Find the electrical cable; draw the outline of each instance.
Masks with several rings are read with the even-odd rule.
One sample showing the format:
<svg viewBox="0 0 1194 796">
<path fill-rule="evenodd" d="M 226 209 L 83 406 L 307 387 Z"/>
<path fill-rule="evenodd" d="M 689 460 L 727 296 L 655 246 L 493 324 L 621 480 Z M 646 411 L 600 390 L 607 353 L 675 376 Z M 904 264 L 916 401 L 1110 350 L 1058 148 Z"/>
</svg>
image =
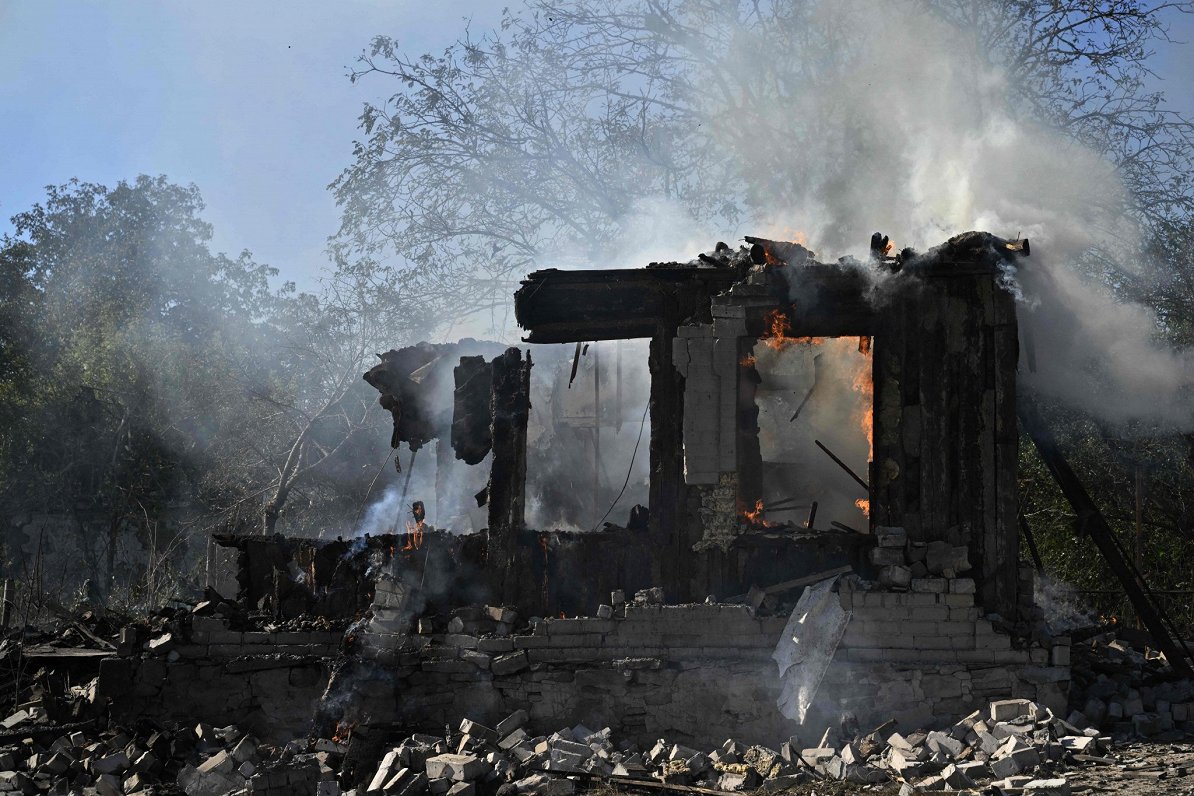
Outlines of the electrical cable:
<svg viewBox="0 0 1194 796">
<path fill-rule="evenodd" d="M 621 489 L 611 505 L 595 525 L 592 530 L 597 530 L 598 528 L 611 513 L 624 494 L 628 485 L 632 472 L 637 453 L 641 443 L 641 438 L 650 407 L 649 400 L 644 409 L 643 415 L 640 423 L 640 427 L 624 483 Z"/>
</svg>

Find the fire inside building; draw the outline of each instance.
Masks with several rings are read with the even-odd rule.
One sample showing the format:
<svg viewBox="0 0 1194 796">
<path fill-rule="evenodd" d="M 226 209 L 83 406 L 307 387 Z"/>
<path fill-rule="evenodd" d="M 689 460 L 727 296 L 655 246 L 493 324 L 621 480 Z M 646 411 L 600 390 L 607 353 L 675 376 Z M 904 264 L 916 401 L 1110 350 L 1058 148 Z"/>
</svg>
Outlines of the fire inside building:
<svg viewBox="0 0 1194 796">
<path fill-rule="evenodd" d="M 717 792 L 818 778 L 867 782 L 935 776 L 937 784 L 1031 771 L 1049 760 L 1046 741 L 1074 753 L 1097 753 L 1114 694 L 1087 697 L 1073 689 L 1072 638 L 1048 631 L 1033 600 L 1033 568 L 1023 563 L 1017 487 L 1020 435 L 1025 429 L 1125 589 L 1175 675 L 1188 675 L 1187 656 L 1029 403 L 1017 398 L 1017 370 L 1032 365 L 1031 347 L 1019 337 L 1011 278 L 1030 261 L 1030 243 L 971 231 L 927 252 L 895 251 L 885 236 L 873 236 L 869 259 L 822 262 L 802 244 L 750 238 L 737 249 L 723 244 L 692 261 L 626 269 L 537 271 L 526 277 L 513 299 L 526 347 L 467 340 L 391 350 L 364 376 L 394 419 L 391 447 L 435 448 L 433 494 L 403 494 L 393 532 L 333 540 L 221 535 L 223 569 L 214 565 L 208 599 L 137 655 L 128 650 L 101 660 L 96 690 L 116 714 L 235 724 L 263 739 L 286 740 L 301 726 L 338 756 L 338 781 L 374 793 L 470 792 L 522 778 L 516 792 L 572 792 L 553 779 L 526 786 L 528 772 L 656 781 L 662 789 L 721 783 Z M 593 472 L 568 474 L 571 493 L 600 476 L 602 407 L 640 390 L 648 438 L 645 502 L 622 505 L 598 528 L 533 527 L 527 497 L 537 458 L 567 414 L 563 404 L 589 345 L 646 340 L 649 384 L 624 385 L 618 357 L 614 390 L 602 399 L 600 376 L 584 406 L 592 432 L 566 437 L 592 454 Z M 194 792 L 219 792 L 232 775 L 213 768 L 193 772 Z M 536 390 L 535 367 L 553 361 L 551 394 Z M 596 490 L 573 498 L 596 514 L 605 502 Z M 711 758 L 692 749 L 721 747 Z"/>
</svg>

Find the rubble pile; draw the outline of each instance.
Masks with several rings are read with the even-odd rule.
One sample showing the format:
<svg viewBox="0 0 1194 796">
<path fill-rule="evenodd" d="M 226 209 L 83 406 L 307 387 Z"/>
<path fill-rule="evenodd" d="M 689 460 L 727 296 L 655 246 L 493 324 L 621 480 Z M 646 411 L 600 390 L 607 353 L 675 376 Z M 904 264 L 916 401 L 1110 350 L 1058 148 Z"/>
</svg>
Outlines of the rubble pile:
<svg viewBox="0 0 1194 796">
<path fill-rule="evenodd" d="M 94 793 L 106 796 L 157 793 L 184 793 L 188 796 L 219 796 L 232 793 L 275 794 L 339 794 L 334 778 L 345 748 L 331 740 L 293 742 L 283 747 L 265 745 L 235 726 L 216 728 L 203 722 L 191 727 L 159 727 L 145 720 L 130 728 L 112 724 L 101 730 L 96 719 L 65 725 L 48 723 L 44 704 L 35 699 L 0 723 L 0 792 L 67 794 Z"/>
<path fill-rule="evenodd" d="M 1072 647 L 1073 704 L 1079 708 L 1068 717 L 1071 722 L 1101 727 L 1121 736 L 1174 740 L 1182 735 L 1180 727 L 1194 720 L 1194 682 L 1185 678 L 1176 678 L 1165 657 L 1146 647 L 1139 651 L 1126 641 L 1107 634 Z"/>
<path fill-rule="evenodd" d="M 630 786 L 635 781 L 704 788 L 722 792 L 773 792 L 815 781 L 839 781 L 859 784 L 902 783 L 904 793 L 985 787 L 1014 788 L 1039 796 L 1068 794 L 1071 788 L 1061 773 L 1071 764 L 1112 764 L 1110 738 L 1091 728 L 1080 729 L 1029 700 L 1015 699 L 992 702 L 986 714 L 977 711 L 942 731 L 896 732 L 893 721 L 864 735 L 850 730 L 847 721 L 840 732 L 827 731 L 816 745 L 807 746 L 794 736 L 776 750 L 729 740 L 709 753 L 660 740 L 649 749 L 614 741 L 608 728 L 596 732 L 581 725 L 556 731 L 549 736 L 532 736 L 526 727 L 527 713 L 520 710 L 492 728 L 467 719 L 447 738 L 416 733 L 388 751 L 361 793 L 379 794 L 467 796 L 479 792 L 506 794 L 569 794 L 596 778 Z"/>
</svg>

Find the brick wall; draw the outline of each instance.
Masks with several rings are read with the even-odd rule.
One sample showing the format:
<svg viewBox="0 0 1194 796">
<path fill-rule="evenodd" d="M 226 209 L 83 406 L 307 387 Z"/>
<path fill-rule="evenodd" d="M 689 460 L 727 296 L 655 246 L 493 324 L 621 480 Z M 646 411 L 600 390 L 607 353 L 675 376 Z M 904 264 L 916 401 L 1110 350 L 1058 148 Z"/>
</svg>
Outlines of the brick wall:
<svg viewBox="0 0 1194 796">
<path fill-rule="evenodd" d="M 895 717 L 905 729 L 949 723 L 992 700 L 1012 696 L 1031 698 L 1062 711 L 1068 692 L 1068 645 L 1018 649 L 975 607 L 973 582 L 966 578 L 925 577 L 910 591 L 889 591 L 851 578 L 841 583 L 839 598 L 852 617 L 803 728 L 782 717 L 776 706 L 781 687 L 772 654 L 788 617 L 757 617 L 747 606 L 718 604 L 604 606 L 600 618 L 540 619 L 528 634 L 480 636 L 468 625 L 450 633 L 408 634 L 380 623 L 359 634 L 354 658 L 334 667 L 339 633 L 238 633 L 209 617 L 192 628 L 190 642 L 175 647 L 169 658 L 105 660 L 102 688 L 125 714 L 148 713 L 216 724 L 238 723 L 267 738 L 304 735 L 317 715 L 436 732 L 464 717 L 491 723 L 522 707 L 528 710 L 535 731 L 549 732 L 565 725 L 607 726 L 643 744 L 660 737 L 706 747 L 732 736 L 742 741 L 773 744 L 797 734 L 813 745 L 824 727 L 837 722 L 845 710 L 867 727 Z"/>
</svg>

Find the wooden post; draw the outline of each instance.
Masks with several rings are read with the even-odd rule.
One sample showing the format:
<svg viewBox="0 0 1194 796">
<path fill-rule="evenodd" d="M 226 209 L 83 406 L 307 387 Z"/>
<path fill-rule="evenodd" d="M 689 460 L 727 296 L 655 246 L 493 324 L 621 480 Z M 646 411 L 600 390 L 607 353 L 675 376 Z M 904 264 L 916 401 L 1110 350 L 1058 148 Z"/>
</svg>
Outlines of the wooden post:
<svg viewBox="0 0 1194 796">
<path fill-rule="evenodd" d="M 512 347 L 492 361 L 493 373 L 491 400 L 493 458 L 488 489 L 488 563 L 494 596 L 508 605 L 519 605 L 519 583 L 523 580 L 518 563 L 518 536 L 525 526 L 525 495 L 527 428 L 530 404 L 530 371 L 532 364 L 530 354 L 523 362 L 521 350 Z"/>
<path fill-rule="evenodd" d="M 600 497 L 601 455 L 600 442 L 601 414 L 600 410 L 601 406 L 600 374 L 599 357 L 597 343 L 592 342 L 594 385 L 593 398 L 594 402 L 593 435 L 593 451 L 594 455 L 593 472 L 593 511 L 594 523 L 603 515 Z"/>
<path fill-rule="evenodd" d="M 0 608 L 0 627 L 7 630 L 10 624 L 11 618 L 13 591 L 13 583 L 12 579 L 4 579 L 2 590 L 0 594 L 0 604 L 2 604 L 2 608 Z"/>
<path fill-rule="evenodd" d="M 675 370 L 672 343 L 676 327 L 661 324 L 651 341 L 649 363 L 651 375 L 650 414 L 650 455 L 651 461 L 649 530 L 655 553 L 652 558 L 652 577 L 654 584 L 663 587 L 666 601 L 679 602 L 689 597 L 682 577 L 692 557 L 691 543 L 686 543 L 684 528 L 683 415 L 684 378 Z"/>
<path fill-rule="evenodd" d="M 1139 461 L 1135 466 L 1135 525 L 1134 556 L 1136 569 L 1143 574 L 1143 559 L 1144 539 L 1142 517 L 1143 513 L 1142 482 L 1142 475 L 1140 470 Z M 1137 628 L 1143 628 L 1143 622 L 1138 615 L 1137 620 Z"/>
</svg>

